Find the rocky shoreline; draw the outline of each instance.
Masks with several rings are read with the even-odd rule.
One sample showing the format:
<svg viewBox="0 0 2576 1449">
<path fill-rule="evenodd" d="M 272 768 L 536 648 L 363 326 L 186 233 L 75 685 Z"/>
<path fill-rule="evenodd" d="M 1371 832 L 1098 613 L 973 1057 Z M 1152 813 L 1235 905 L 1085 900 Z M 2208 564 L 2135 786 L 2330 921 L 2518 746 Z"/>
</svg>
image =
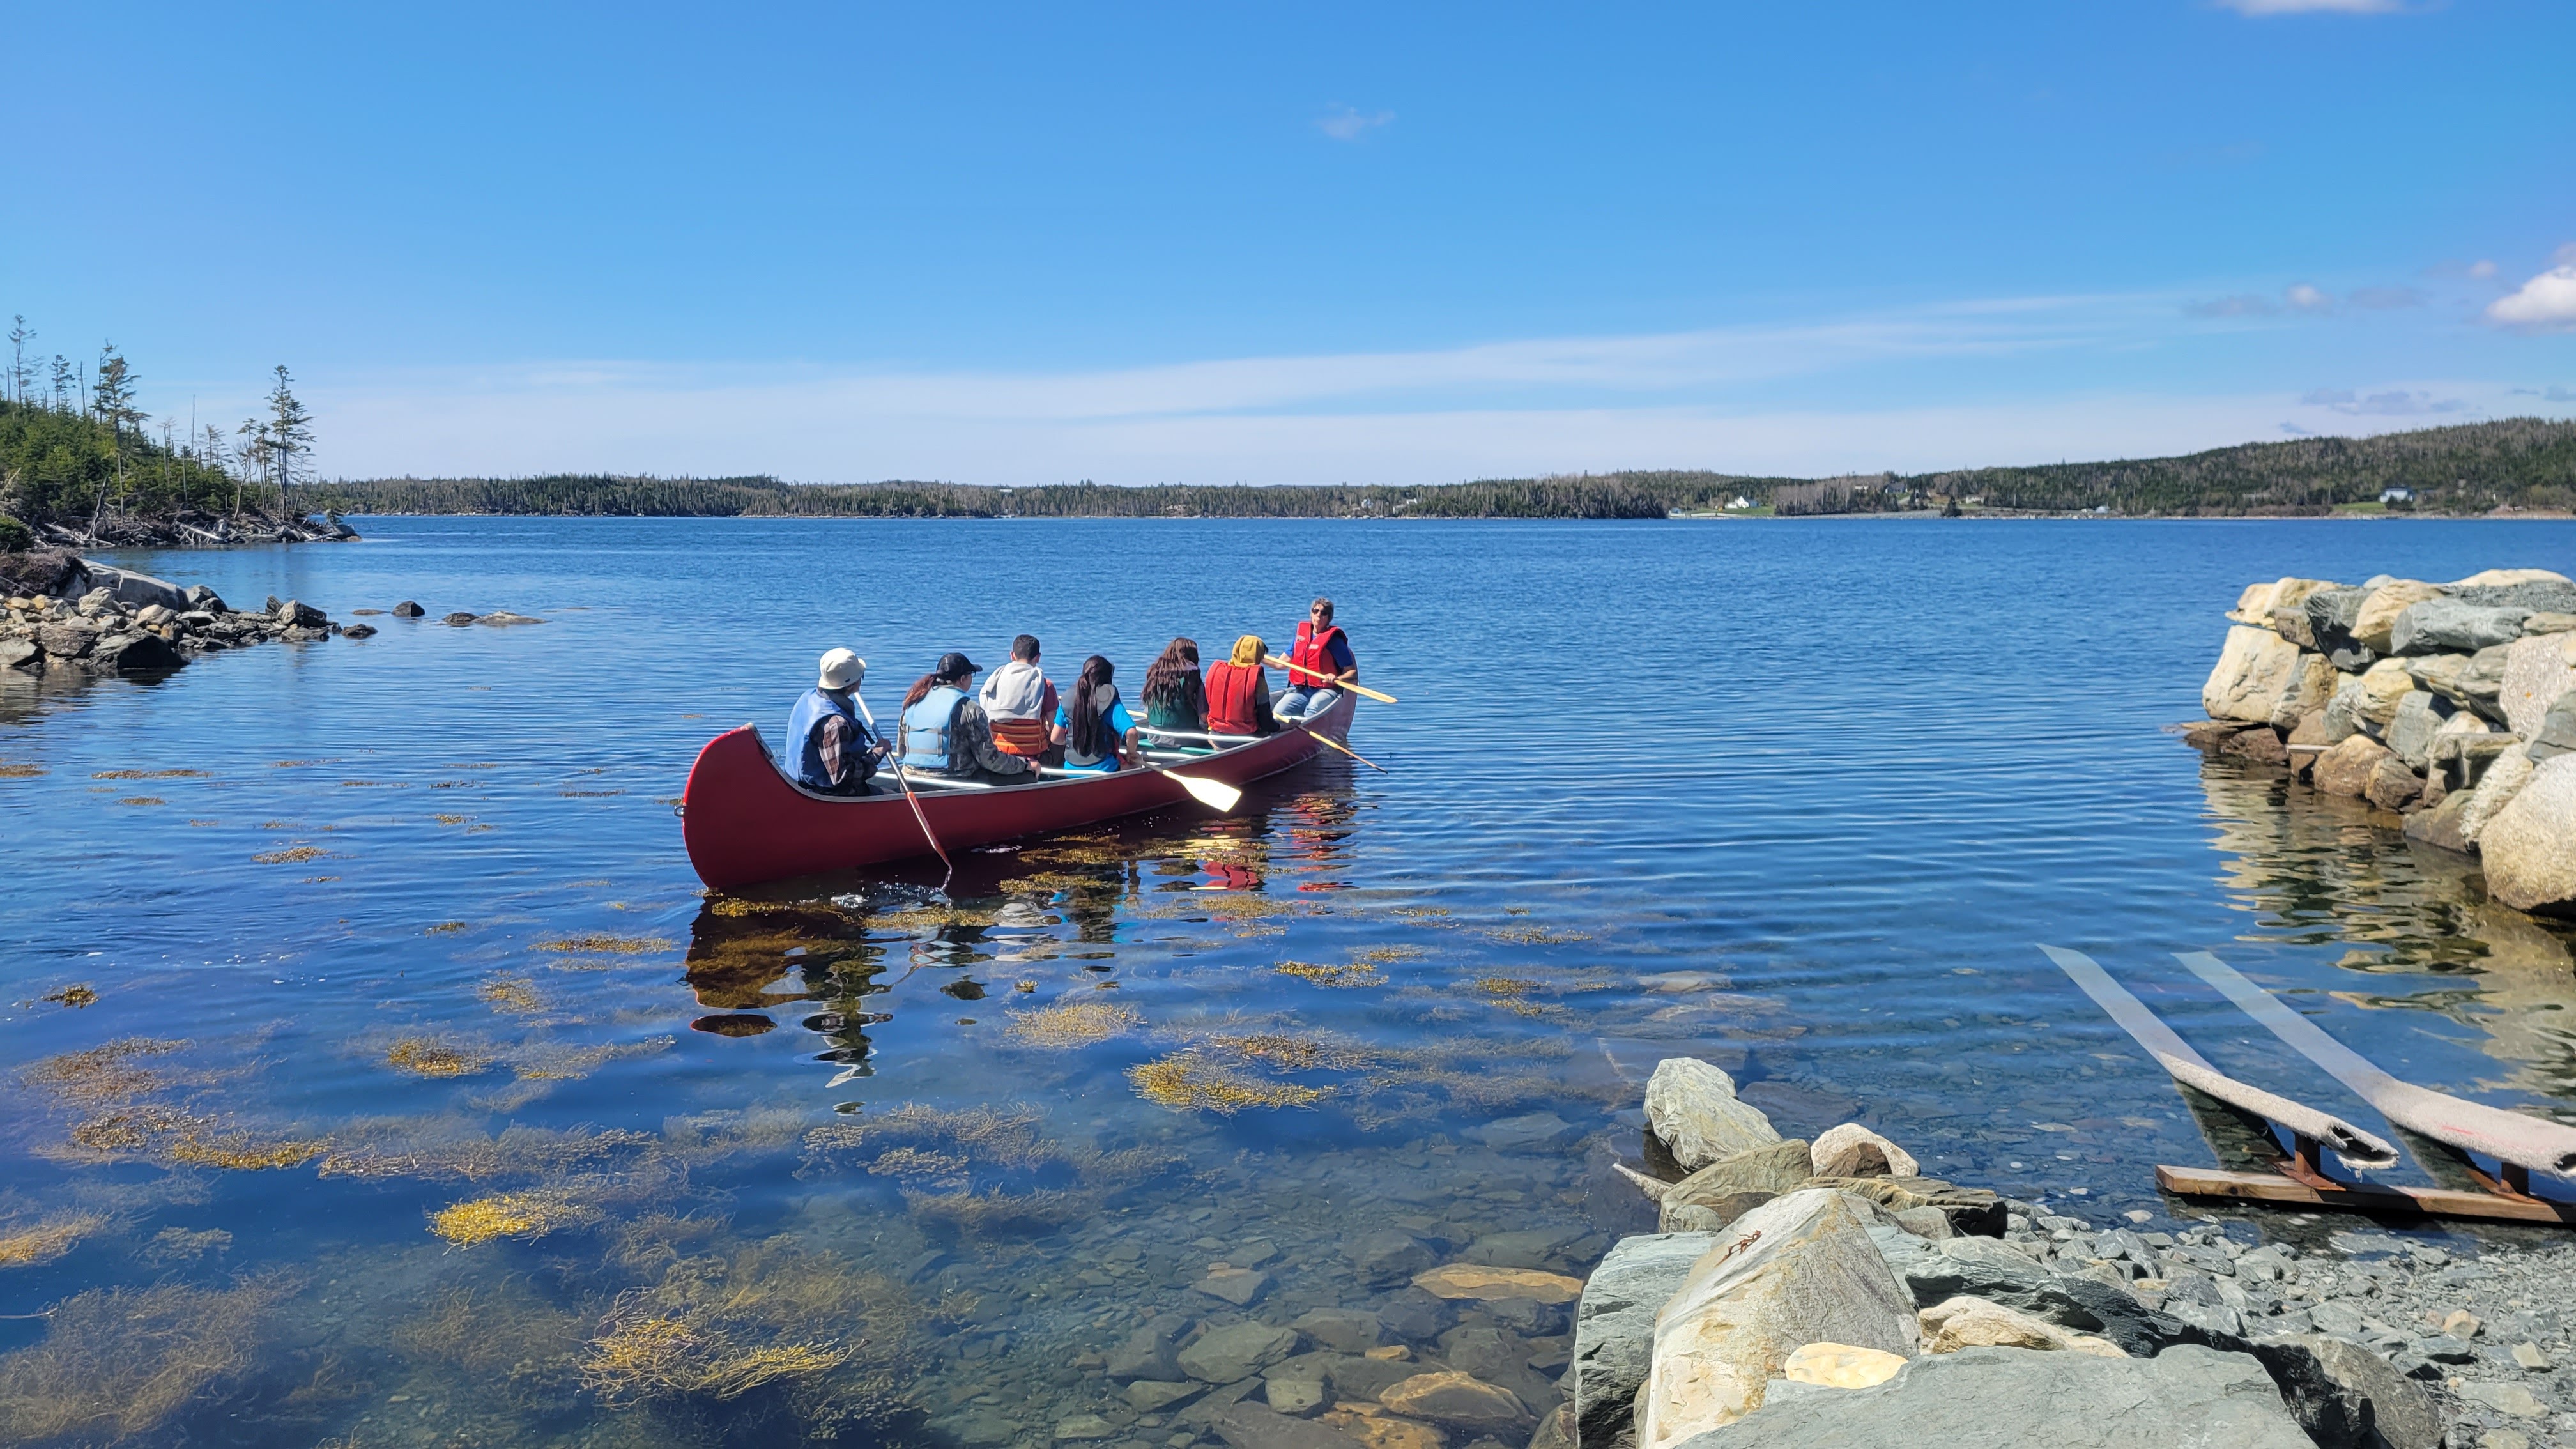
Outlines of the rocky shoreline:
<svg viewBox="0 0 2576 1449">
<path fill-rule="evenodd" d="M 1716 1066 L 1674 1057 L 1647 1084 L 1642 1152 L 1616 1167 L 1609 1184 L 1652 1205 L 1658 1231 L 1616 1238 L 1567 1230 L 1455 1235 L 1435 1209 L 1353 1229 L 1332 1266 L 1284 1262 L 1269 1241 L 1208 1238 L 1195 1245 L 1212 1259 L 1186 1301 L 1116 1331 L 1073 1362 L 1084 1384 L 1053 1407 L 1052 1440 L 1140 1449 L 1645 1449 L 1894 1445 L 2253 1449 L 2525 1449 L 2576 1444 L 2576 1391 L 2559 1370 L 2576 1358 L 2576 1303 L 2565 1291 L 2576 1248 L 2398 1237 L 2355 1219 L 2301 1213 L 2229 1218 L 2176 1204 L 2170 1219 L 2140 1208 L 2110 1224 L 1926 1177 L 1904 1149 L 1856 1123 L 1786 1140 Z M 934 1428 L 975 1449 L 1048 1438 L 989 1395 L 935 1411 Z M 1114 1236 L 1084 1271 L 1109 1282 L 1154 1255 Z M 1289 1288 L 1313 1269 L 1343 1286 L 1325 1298 Z"/>
<path fill-rule="evenodd" d="M 30 526 L 36 540 L 66 549 L 232 547 L 259 544 L 356 541 L 360 537 L 332 511 L 319 524 L 305 517 L 273 519 L 257 515 L 227 515 L 190 510 L 164 517 L 105 516 L 89 528 L 78 530 L 51 521 Z"/>
<path fill-rule="evenodd" d="M 7 594 L 0 611 L 0 668 L 37 672 L 154 677 L 175 670 L 204 653 L 272 641 L 305 642 L 340 636 L 363 639 L 376 631 L 364 623 L 344 627 L 310 604 L 269 598 L 260 612 L 236 610 L 203 585 L 185 588 L 136 572 L 93 563 L 68 553 L 0 556 L 0 586 Z"/>
<path fill-rule="evenodd" d="M 2294 577 L 2248 586 L 2227 616 L 2233 623 L 2201 699 L 2209 719 L 2179 727 L 2186 741 L 2213 755 L 2278 766 L 2323 793 L 2362 799 L 2390 814 L 2411 840 L 2480 858 L 2492 898 L 2519 910 L 2552 915 L 2576 914 L 2576 708 L 2576 582 L 2546 569 L 2498 569 L 2446 584 L 2382 577 L 2354 586 Z"/>
</svg>

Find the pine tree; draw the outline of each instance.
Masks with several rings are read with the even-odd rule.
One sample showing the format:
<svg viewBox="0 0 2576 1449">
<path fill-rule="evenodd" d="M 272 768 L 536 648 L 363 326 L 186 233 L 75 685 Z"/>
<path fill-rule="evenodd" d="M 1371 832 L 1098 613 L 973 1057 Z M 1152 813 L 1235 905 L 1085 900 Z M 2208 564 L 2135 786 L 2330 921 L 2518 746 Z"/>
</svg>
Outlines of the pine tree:
<svg viewBox="0 0 2576 1449">
<path fill-rule="evenodd" d="M 114 458 L 114 481 L 120 501 L 126 496 L 125 462 L 127 455 L 127 432 L 149 417 L 132 405 L 134 380 L 127 361 L 119 356 L 112 341 L 103 344 L 91 409 L 96 417 L 110 428 Z M 92 516 L 91 531 L 93 537 L 108 494 L 103 484 Z"/>
<path fill-rule="evenodd" d="M 291 391 L 291 377 L 283 364 L 275 367 L 276 385 L 269 398 L 270 414 L 264 430 L 265 447 L 278 484 L 281 512 L 292 518 L 300 515 L 287 507 L 288 490 L 295 483 L 309 479 L 309 467 L 299 461 L 311 452 L 313 439 L 310 414 Z"/>
<path fill-rule="evenodd" d="M 8 370 L 8 395 L 11 400 L 22 404 L 26 402 L 29 373 L 25 360 L 25 344 L 38 334 L 27 327 L 22 314 L 14 317 L 13 328 L 9 336 L 13 351 L 11 364 Z"/>
<path fill-rule="evenodd" d="M 243 420 L 235 434 L 243 440 L 237 454 L 241 464 L 240 473 L 236 475 L 235 514 L 240 513 L 241 501 L 239 480 L 243 477 L 258 477 L 265 480 L 271 467 L 272 452 L 267 424 L 256 417 Z"/>
</svg>

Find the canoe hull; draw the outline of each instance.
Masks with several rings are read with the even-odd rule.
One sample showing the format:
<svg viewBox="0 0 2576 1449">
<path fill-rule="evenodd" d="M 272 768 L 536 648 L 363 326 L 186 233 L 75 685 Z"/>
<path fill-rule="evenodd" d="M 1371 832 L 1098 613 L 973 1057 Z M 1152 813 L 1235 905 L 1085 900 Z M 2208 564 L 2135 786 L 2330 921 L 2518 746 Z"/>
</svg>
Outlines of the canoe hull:
<svg viewBox="0 0 2576 1449">
<path fill-rule="evenodd" d="M 692 866 L 708 887 L 727 891 L 763 882 L 911 859 L 933 853 L 909 804 L 900 794 L 847 797 L 823 795 L 801 788 L 778 768 L 755 726 L 746 725 L 719 736 L 701 750 L 683 793 L 683 836 Z M 1164 809 L 1204 810 L 1160 768 L 988 790 L 926 788 L 917 792 L 933 831 L 949 852 Z M 1325 747 L 1303 731 L 1291 730 L 1179 765 L 1191 775 L 1240 787 L 1306 762 Z M 1307 727 L 1337 742 L 1345 739 L 1355 701 L 1346 693 Z"/>
</svg>

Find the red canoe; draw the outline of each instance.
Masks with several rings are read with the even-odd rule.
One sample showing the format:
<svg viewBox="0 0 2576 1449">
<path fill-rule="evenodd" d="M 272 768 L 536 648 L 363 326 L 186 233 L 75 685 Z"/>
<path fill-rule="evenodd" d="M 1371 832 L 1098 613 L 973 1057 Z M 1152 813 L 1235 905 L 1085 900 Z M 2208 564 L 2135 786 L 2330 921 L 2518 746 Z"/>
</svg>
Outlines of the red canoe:
<svg viewBox="0 0 2576 1449">
<path fill-rule="evenodd" d="M 755 726 L 744 725 L 710 741 L 692 768 L 683 796 L 683 835 L 692 865 L 707 886 L 723 891 L 769 881 L 912 858 L 933 853 L 910 807 L 900 793 L 843 798 L 805 790 L 778 768 Z M 953 854 L 962 849 L 1178 806 L 1201 809 L 1162 766 L 1083 778 L 980 790 L 924 788 L 917 793 L 941 844 Z M 1324 748 L 1308 732 L 1293 730 L 1170 765 L 1198 777 L 1240 787 L 1305 762 Z M 1345 740 L 1354 704 L 1346 692 L 1306 727 L 1337 742 Z"/>
</svg>

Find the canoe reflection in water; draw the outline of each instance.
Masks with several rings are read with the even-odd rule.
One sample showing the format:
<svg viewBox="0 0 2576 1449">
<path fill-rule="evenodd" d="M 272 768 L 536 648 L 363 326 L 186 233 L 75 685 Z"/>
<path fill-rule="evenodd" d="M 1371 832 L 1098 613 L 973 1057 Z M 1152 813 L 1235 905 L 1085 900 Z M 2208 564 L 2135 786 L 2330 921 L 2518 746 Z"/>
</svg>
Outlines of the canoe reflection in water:
<svg viewBox="0 0 2576 1449">
<path fill-rule="evenodd" d="M 696 1031 L 735 1038 L 762 1035 L 790 1018 L 825 1040 L 814 1058 L 859 1075 L 873 1075 L 870 1057 L 884 1045 L 866 1030 L 891 1020 L 889 992 L 917 975 L 948 1004 L 1011 997 L 1015 977 L 1061 959 L 1102 985 L 1115 984 L 1115 947 L 1134 940 L 1140 925 L 1224 917 L 1239 934 L 1271 934 L 1257 923 L 1295 900 L 1296 882 L 1343 871 L 1359 805 L 1344 793 L 1349 771 L 1321 762 L 1290 779 L 1256 785 L 1235 814 L 1221 820 L 1125 822 L 1070 835 L 959 852 L 944 895 L 927 888 L 940 874 L 935 864 L 808 877 L 709 899 L 692 924 L 684 978 L 704 1013 L 690 1024 Z"/>
</svg>

